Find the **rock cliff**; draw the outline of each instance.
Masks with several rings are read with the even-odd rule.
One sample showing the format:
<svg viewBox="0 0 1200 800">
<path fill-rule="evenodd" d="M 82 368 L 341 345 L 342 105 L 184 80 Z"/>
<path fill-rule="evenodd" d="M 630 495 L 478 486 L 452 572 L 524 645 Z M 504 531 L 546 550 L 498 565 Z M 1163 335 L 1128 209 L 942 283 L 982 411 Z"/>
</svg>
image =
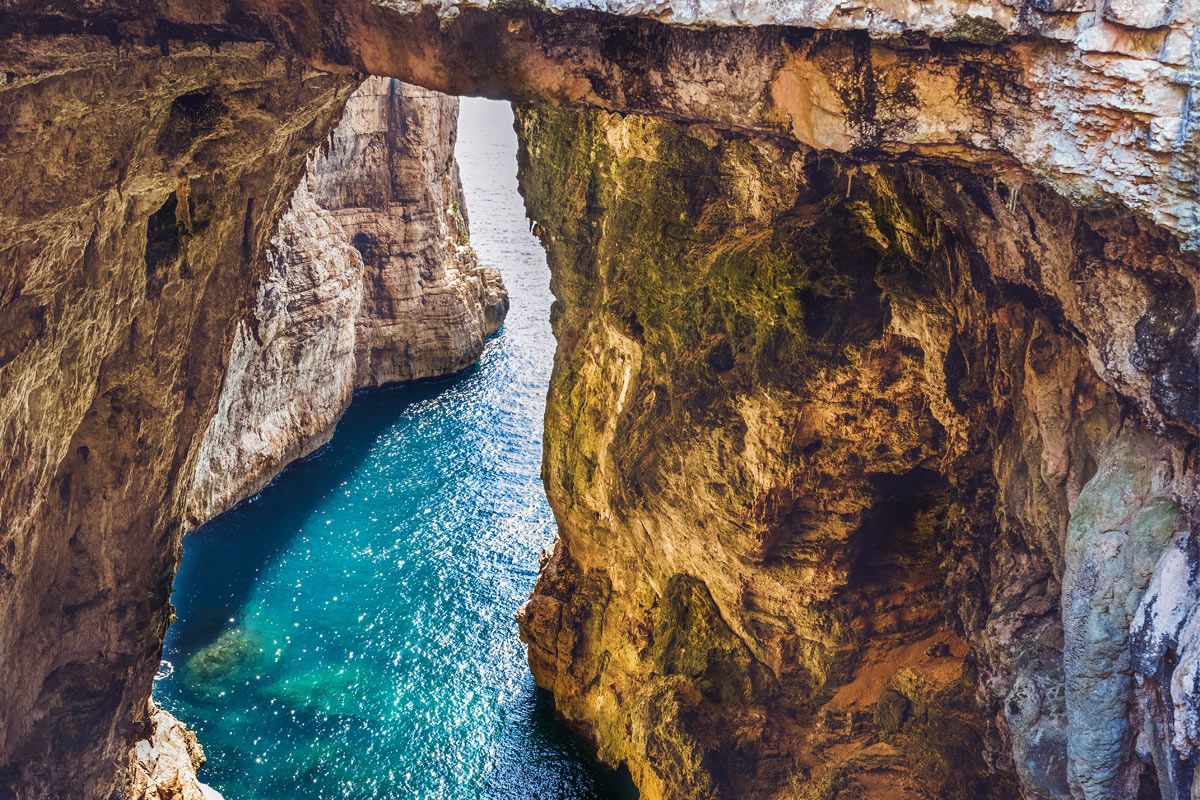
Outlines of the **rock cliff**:
<svg viewBox="0 0 1200 800">
<path fill-rule="evenodd" d="M 147 700 L 170 614 L 169 595 L 184 526 L 183 508 L 203 431 L 215 410 L 237 319 L 248 305 L 270 239 L 313 150 L 329 135 L 355 81 L 315 71 L 265 42 L 227 43 L 218 50 L 202 42 L 166 48 L 115 41 L 102 31 L 25 36 L 5 17 L 0 98 L 0 214 L 4 234 L 0 246 L 0 442 L 0 662 L 7 687 L 0 702 L 0 793 L 21 798 L 121 798 L 132 780 L 132 744 L 152 733 Z"/>
<path fill-rule="evenodd" d="M 312 153 L 328 137 L 359 73 L 389 75 L 433 89 L 519 98 L 523 187 L 552 264 L 559 346 L 547 415 L 545 481 L 562 533 L 520 622 L 535 676 L 608 763 L 627 762 L 646 797 L 868 797 L 1187 798 L 1193 789 L 1200 725 L 1196 458 L 1200 411 L 1196 172 L 1194 2 L 1108 0 L 705 3 L 402 4 L 349 0 L 154 2 L 0 0 L 0 216 L 4 218 L 0 279 L 0 667 L 12 684 L 0 701 L 0 785 L 20 797 L 121 797 L 132 784 L 131 744 L 150 735 L 147 697 L 168 617 L 169 588 L 204 433 L 219 405 L 239 320 L 253 317 L 272 239 Z M 349 197 L 325 210 L 345 230 L 367 205 Z M 375 366 L 392 370 L 395 354 L 370 344 Z"/>
<path fill-rule="evenodd" d="M 869 166 L 796 147 L 643 117 L 527 106 L 518 113 L 522 185 L 552 266 L 558 350 L 547 412 L 544 474 L 561 535 L 519 620 L 535 677 L 610 764 L 626 763 L 646 798 L 787 797 L 1072 798 L 1189 797 L 1195 754 L 1194 644 L 1180 633 L 1196 611 L 1195 558 L 1182 552 L 1196 510 L 1197 268 L 1174 239 L 1119 209 L 1076 211 L 1069 201 L 1032 182 L 1020 186 L 941 162 Z M 1163 633 L 1142 635 L 1143 597 L 1166 608 Z M 1174 584 L 1165 603 L 1146 590 L 1169 574 Z M 1151 366 L 1168 351 L 1179 353 L 1175 372 Z M 1141 391 L 1112 375 L 1142 374 Z"/>
<path fill-rule="evenodd" d="M 199 451 L 187 513 L 189 522 L 197 525 L 261 489 L 287 464 L 326 444 L 356 388 L 451 374 L 477 361 L 485 339 L 500 328 L 509 303 L 498 270 L 481 266 L 469 244 L 468 222 L 454 155 L 458 100 L 387 78 L 368 78 L 352 95 L 329 144 L 315 155 L 267 251 L 269 270 L 259 284 L 252 315 L 238 327 L 217 412 L 210 421 Z"/>
</svg>

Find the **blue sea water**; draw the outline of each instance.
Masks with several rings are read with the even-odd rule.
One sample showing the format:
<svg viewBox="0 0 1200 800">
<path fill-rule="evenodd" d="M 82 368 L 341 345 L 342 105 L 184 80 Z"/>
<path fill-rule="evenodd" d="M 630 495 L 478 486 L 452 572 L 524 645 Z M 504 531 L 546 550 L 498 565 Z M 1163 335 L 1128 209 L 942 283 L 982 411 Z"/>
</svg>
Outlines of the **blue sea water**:
<svg viewBox="0 0 1200 800">
<path fill-rule="evenodd" d="M 231 800 L 323 800 L 333 798 L 402 798 L 582 800 L 635 797 L 629 782 L 596 767 L 583 744 L 555 719 L 551 704 L 530 678 L 512 616 L 534 585 L 539 551 L 553 539 L 555 525 L 540 482 L 542 419 L 554 345 L 548 322 L 551 298 L 544 253 L 529 232 L 515 180 L 515 137 L 507 104 L 464 99 L 458 149 L 475 247 L 484 262 L 501 268 L 513 300 L 509 318 L 476 367 L 453 379 L 365 393 L 356 398 L 329 445 L 319 455 L 291 467 L 255 498 L 188 535 L 172 598 L 179 619 L 168 632 L 155 698 L 196 729 L 210 759 L 201 776 Z"/>
</svg>

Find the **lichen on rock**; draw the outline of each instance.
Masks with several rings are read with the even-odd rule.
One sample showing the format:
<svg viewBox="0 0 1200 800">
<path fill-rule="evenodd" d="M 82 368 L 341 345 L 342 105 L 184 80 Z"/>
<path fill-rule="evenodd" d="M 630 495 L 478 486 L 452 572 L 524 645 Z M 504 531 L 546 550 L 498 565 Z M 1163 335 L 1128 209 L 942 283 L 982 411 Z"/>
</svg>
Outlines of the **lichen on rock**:
<svg viewBox="0 0 1200 800">
<path fill-rule="evenodd" d="M 767 797 L 788 784 L 802 797 L 870 797 L 893 785 L 917 797 L 1068 797 L 1105 727 L 1077 714 L 1103 715 L 1080 671 L 1099 670 L 1122 685 L 1105 700 L 1128 712 L 1138 704 L 1129 674 L 1128 629 L 1156 563 L 1177 529 L 1194 468 L 1186 415 L 1154 401 L 1149 382 L 1123 379 L 1136 341 L 1123 310 L 1153 301 L 1156 270 L 1197 279 L 1193 264 L 1118 212 L 1087 217 L 1031 183 L 1018 190 L 968 171 L 934 163 L 867 167 L 777 143 L 654 119 L 524 105 L 518 112 L 522 186 L 551 262 L 559 344 L 547 413 L 545 478 L 562 536 L 519 620 L 537 682 L 554 693 L 559 712 L 594 741 L 603 761 L 626 764 L 646 797 Z M 1108 590 L 1124 604 L 1093 650 L 1075 644 L 1107 603 L 1080 585 L 1080 552 L 1095 556 L 1082 531 L 1112 528 L 1088 517 L 1107 474 L 1113 495 L 1145 511 L 1130 528 L 1129 564 L 1108 563 Z M 1114 798 L 1163 779 L 1136 737 L 1162 738 L 1137 719 L 1116 736 L 1103 764 L 1128 779 Z M 1122 428 L 1169 464 L 1164 475 L 1106 467 L 1126 453 Z"/>
</svg>

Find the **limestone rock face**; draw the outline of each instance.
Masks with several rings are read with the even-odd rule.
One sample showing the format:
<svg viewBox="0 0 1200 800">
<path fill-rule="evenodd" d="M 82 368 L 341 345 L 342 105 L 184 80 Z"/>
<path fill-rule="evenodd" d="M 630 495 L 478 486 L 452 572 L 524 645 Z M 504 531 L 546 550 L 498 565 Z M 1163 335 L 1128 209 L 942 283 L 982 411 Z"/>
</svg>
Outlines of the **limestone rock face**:
<svg viewBox="0 0 1200 800">
<path fill-rule="evenodd" d="M 369 78 L 354 92 L 328 146 L 315 155 L 271 243 L 267 276 L 260 281 L 252 314 L 238 327 L 217 412 L 210 422 L 198 456 L 188 510 L 189 522 L 199 524 L 260 490 L 287 464 L 313 452 L 329 440 L 355 389 L 453 373 L 477 361 L 486 337 L 498 331 L 509 305 L 498 270 L 480 265 L 470 245 L 467 218 L 454 152 L 458 100 L 385 78 Z"/>
<path fill-rule="evenodd" d="M 508 309 L 507 295 L 497 270 L 481 266 L 470 246 L 467 211 L 454 154 L 458 109 L 457 99 L 385 78 L 369 78 L 348 103 L 343 123 L 335 130 L 329 147 L 317 158 L 313 171 L 315 200 L 339 223 L 365 262 L 362 306 L 356 319 L 356 388 L 450 374 L 478 361 L 484 339 L 498 330 Z"/>
<path fill-rule="evenodd" d="M 351 398 L 355 368 L 355 321 L 362 299 L 363 267 L 361 256 L 349 243 L 338 223 L 313 200 L 307 176 L 292 198 L 291 207 L 280 222 L 267 257 L 271 269 L 259 285 L 252 315 L 238 325 L 218 409 L 209 423 L 197 458 L 194 482 L 188 504 L 188 522 L 198 525 L 261 489 L 289 462 L 307 455 L 327 442 Z"/>
<path fill-rule="evenodd" d="M 329 135 L 354 84 L 351 79 L 314 71 L 270 45 L 246 41 L 215 48 L 201 42 L 144 46 L 100 33 L 29 31 L 5 18 L 0 58 L 0 303 L 0 637 L 0 794 L 26 799 L 121 797 L 128 786 L 132 743 L 152 733 L 146 705 L 170 615 L 169 594 L 185 523 L 183 513 L 197 450 L 217 406 L 236 321 L 250 302 L 269 241 L 304 171 L 308 155 Z"/>
<path fill-rule="evenodd" d="M 1136 328 L 1149 335 L 1158 285 L 1171 283 L 1193 316 L 1200 272 L 1174 241 L 1121 211 L 1081 214 L 1069 202 L 1031 183 L 1017 188 L 966 169 L 930 164 L 863 167 L 765 141 L 660 120 L 529 106 L 519 112 L 521 180 L 552 266 L 559 343 L 546 420 L 546 484 L 561 535 L 518 619 L 538 684 L 552 691 L 559 711 L 594 742 L 604 761 L 627 764 L 646 798 L 745 797 L 1136 798 L 1140 785 L 1157 785 L 1165 798 L 1187 798 L 1195 746 L 1164 731 L 1194 729 L 1192 653 L 1178 676 L 1170 659 L 1140 648 L 1129 631 L 1141 623 L 1173 643 L 1198 602 L 1173 554 L 1195 511 L 1196 431 L 1183 404 L 1167 417 L 1152 400 L 1153 382 L 1139 391 L 1113 377 L 1137 357 L 1116 343 Z M 1130 334 L 1132 353 L 1164 346 Z"/>
<path fill-rule="evenodd" d="M 1064 557 L 1063 604 L 1065 691 L 1069 737 L 1069 776 L 1074 793 L 1086 797 L 1136 796 L 1140 769 L 1125 754 L 1130 748 L 1133 676 L 1128 634 L 1137 607 L 1169 542 L 1185 529 L 1185 522 L 1170 492 L 1174 466 L 1169 452 L 1164 452 L 1151 436 L 1136 431 L 1118 438 L 1079 495 L 1068 525 Z"/>
<path fill-rule="evenodd" d="M 151 704 L 150 717 L 152 732 L 150 736 L 136 745 L 130 797 L 148 800 L 223 800 L 222 795 L 196 778 L 196 772 L 205 762 L 205 754 L 194 733 L 165 710 Z"/>
</svg>

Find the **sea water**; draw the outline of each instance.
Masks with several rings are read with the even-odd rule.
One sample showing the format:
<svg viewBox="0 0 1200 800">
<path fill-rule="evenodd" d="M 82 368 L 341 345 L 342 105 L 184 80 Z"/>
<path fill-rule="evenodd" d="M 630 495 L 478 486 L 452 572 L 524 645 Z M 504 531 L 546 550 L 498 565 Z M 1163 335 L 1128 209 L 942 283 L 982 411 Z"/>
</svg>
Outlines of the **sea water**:
<svg viewBox="0 0 1200 800">
<path fill-rule="evenodd" d="M 463 100 L 458 150 L 471 224 L 471 240 L 483 262 L 501 268 L 513 305 L 502 332 L 489 342 L 478 366 L 452 379 L 366 393 L 357 396 L 329 445 L 316 456 L 288 468 L 263 493 L 188 535 L 172 598 L 179 620 L 169 629 L 154 697 L 196 730 L 210 760 L 201 776 L 231 800 L 322 800 L 326 798 L 525 798 L 575 800 L 634 797 L 628 781 L 596 767 L 583 744 L 555 718 L 550 700 L 531 680 L 513 617 L 535 582 L 539 551 L 553 540 L 555 525 L 540 482 L 542 419 L 554 345 L 548 322 L 551 301 L 544 253 L 530 233 L 515 179 L 515 138 L 509 106 L 491 101 Z"/>
</svg>

